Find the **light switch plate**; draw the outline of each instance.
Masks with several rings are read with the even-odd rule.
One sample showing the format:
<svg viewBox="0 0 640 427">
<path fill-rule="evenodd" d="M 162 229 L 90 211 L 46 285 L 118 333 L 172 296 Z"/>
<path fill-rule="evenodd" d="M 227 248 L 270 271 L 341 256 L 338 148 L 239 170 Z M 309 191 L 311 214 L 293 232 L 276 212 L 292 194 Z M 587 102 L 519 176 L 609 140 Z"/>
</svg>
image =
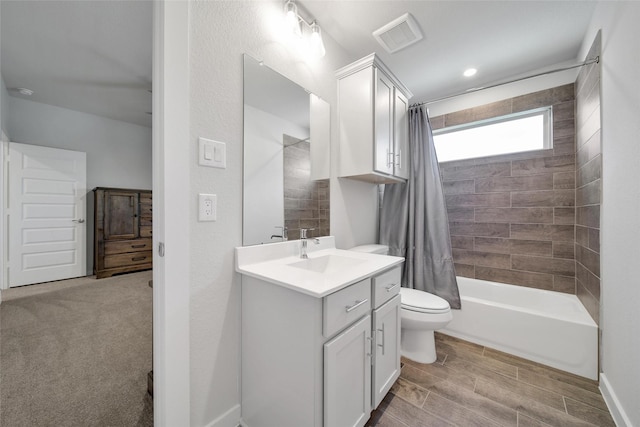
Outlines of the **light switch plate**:
<svg viewBox="0 0 640 427">
<path fill-rule="evenodd" d="M 226 143 L 199 137 L 199 165 L 218 168 L 226 168 Z"/>
<path fill-rule="evenodd" d="M 213 194 L 206 194 L 200 193 L 199 196 L 198 221 L 217 221 L 217 195 Z"/>
</svg>

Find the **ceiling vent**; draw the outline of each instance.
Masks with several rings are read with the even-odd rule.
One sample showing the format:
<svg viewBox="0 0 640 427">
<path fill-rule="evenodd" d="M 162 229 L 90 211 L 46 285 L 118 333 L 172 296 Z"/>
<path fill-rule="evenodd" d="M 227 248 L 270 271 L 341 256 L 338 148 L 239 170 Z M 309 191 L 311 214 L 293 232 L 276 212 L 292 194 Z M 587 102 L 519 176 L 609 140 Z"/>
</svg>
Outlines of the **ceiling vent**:
<svg viewBox="0 0 640 427">
<path fill-rule="evenodd" d="M 394 53 L 422 39 L 423 37 L 417 22 L 408 12 L 398 18 L 380 28 L 373 32 L 373 35 L 380 44 L 390 53 Z"/>
</svg>

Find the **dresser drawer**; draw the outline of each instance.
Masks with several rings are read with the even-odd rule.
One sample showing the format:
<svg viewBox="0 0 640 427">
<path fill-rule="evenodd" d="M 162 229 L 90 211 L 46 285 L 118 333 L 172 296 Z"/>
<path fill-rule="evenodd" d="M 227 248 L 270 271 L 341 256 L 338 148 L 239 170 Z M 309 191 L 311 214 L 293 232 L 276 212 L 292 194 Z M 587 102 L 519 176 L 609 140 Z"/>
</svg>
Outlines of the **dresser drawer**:
<svg viewBox="0 0 640 427">
<path fill-rule="evenodd" d="M 371 307 L 371 279 L 366 279 L 327 296 L 323 300 L 323 335 L 328 338 L 349 325 L 370 311 Z"/>
<path fill-rule="evenodd" d="M 150 251 L 118 254 L 110 255 L 106 255 L 104 258 L 104 268 L 113 268 L 133 265 L 151 263 L 153 258 L 152 251 L 148 250 Z"/>
<path fill-rule="evenodd" d="M 113 241 L 107 241 L 103 244 L 105 249 L 104 251 L 105 255 L 119 254 L 123 253 L 134 252 L 139 252 L 152 250 L 152 239 L 148 238 L 144 239 L 131 240 Z"/>
<path fill-rule="evenodd" d="M 140 226 L 140 236 L 143 237 L 151 237 L 152 235 L 152 226 L 150 225 L 146 226 Z"/>
<path fill-rule="evenodd" d="M 140 204 L 140 216 L 143 217 L 147 217 L 151 218 L 152 216 L 152 205 L 150 204 Z"/>
<path fill-rule="evenodd" d="M 152 202 L 152 193 L 148 192 L 141 192 L 139 196 L 139 200 L 141 204 L 151 204 Z"/>
<path fill-rule="evenodd" d="M 372 287 L 373 299 L 373 307 L 377 308 L 392 298 L 400 292 L 401 282 L 401 267 L 398 266 L 377 276 L 373 277 L 372 281 L 373 285 Z"/>
</svg>

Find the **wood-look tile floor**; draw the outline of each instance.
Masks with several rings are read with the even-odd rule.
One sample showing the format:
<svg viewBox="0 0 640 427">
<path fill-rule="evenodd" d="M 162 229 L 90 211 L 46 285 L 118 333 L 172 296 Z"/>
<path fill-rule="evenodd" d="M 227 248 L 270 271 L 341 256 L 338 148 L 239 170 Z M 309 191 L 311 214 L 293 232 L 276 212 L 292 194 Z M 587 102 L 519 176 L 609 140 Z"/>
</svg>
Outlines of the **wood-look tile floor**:
<svg viewBox="0 0 640 427">
<path fill-rule="evenodd" d="M 565 427 L 570 426 L 615 426 L 595 381 L 590 380 L 532 362 L 485 347 L 436 333 L 437 362 L 430 364 L 420 364 L 404 358 L 401 376 L 367 423 L 367 427 L 486 426 L 520 426 L 524 427 L 551 426 Z"/>
</svg>

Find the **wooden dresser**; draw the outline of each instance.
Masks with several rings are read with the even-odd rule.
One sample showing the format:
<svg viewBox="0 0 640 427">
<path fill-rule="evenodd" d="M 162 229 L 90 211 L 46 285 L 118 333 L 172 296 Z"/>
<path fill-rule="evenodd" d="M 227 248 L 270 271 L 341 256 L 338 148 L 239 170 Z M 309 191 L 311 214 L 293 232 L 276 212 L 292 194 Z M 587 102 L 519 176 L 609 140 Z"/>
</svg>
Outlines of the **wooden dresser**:
<svg viewBox="0 0 640 427">
<path fill-rule="evenodd" d="M 140 190 L 98 187 L 94 189 L 94 272 L 98 279 L 108 277 L 116 274 L 152 269 L 152 192 L 148 190 Z"/>
</svg>

